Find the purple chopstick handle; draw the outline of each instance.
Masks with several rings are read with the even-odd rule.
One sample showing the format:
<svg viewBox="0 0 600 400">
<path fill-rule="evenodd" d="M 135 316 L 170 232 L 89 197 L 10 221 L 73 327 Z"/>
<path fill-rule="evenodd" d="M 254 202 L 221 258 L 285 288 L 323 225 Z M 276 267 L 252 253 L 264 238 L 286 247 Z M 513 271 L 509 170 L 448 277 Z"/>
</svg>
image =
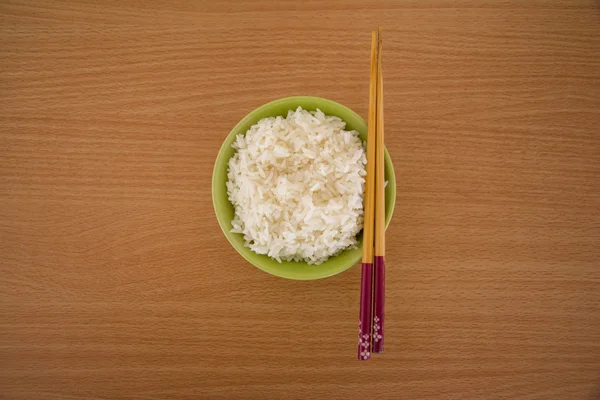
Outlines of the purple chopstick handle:
<svg viewBox="0 0 600 400">
<path fill-rule="evenodd" d="M 360 300 L 359 323 L 358 358 L 360 360 L 366 360 L 370 359 L 371 347 L 371 318 L 372 296 L 372 288 L 373 264 L 369 263 L 362 263 L 362 270 Z"/>
<path fill-rule="evenodd" d="M 374 285 L 373 328 L 372 337 L 373 335 L 372 353 L 383 353 L 384 347 L 384 314 L 385 292 L 385 264 L 383 256 L 374 256 Z"/>
</svg>

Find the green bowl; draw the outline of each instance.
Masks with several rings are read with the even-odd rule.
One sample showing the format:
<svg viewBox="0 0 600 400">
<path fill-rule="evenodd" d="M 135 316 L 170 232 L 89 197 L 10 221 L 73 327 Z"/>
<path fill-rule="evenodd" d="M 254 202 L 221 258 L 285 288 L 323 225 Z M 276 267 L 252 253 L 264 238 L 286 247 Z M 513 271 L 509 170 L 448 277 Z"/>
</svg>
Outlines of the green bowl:
<svg viewBox="0 0 600 400">
<path fill-rule="evenodd" d="M 234 216 L 234 209 L 228 198 L 226 186 L 227 178 L 228 162 L 235 152 L 232 146 L 238 134 L 245 134 L 250 127 L 265 117 L 280 116 L 285 116 L 289 110 L 294 110 L 299 106 L 306 110 L 314 110 L 319 109 L 326 114 L 340 117 L 346 124 L 346 129 L 358 131 L 362 140 L 367 141 L 367 124 L 360 116 L 348 108 L 333 101 L 316 97 L 300 96 L 279 99 L 261 106 L 248 114 L 234 127 L 225 140 L 218 154 L 214 167 L 212 181 L 212 195 L 215 212 L 220 226 L 226 237 L 237 252 L 249 262 L 264 271 L 276 276 L 298 280 L 313 280 L 332 276 L 348 269 L 357 263 L 361 258 L 362 237 L 357 249 L 349 249 L 319 265 L 311 265 L 301 262 L 279 262 L 265 255 L 258 255 L 244 245 L 243 235 L 231 232 L 232 227 L 231 222 Z M 395 204 L 396 190 L 395 176 L 390 156 L 385 150 L 385 177 L 389 182 L 385 191 L 386 211 L 386 228 L 390 222 Z"/>
</svg>

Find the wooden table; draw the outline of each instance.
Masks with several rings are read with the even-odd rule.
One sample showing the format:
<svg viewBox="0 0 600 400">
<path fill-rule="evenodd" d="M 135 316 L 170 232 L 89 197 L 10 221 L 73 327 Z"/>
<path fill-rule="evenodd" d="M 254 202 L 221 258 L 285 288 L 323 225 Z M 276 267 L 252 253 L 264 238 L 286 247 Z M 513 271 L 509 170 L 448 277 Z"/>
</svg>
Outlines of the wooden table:
<svg viewBox="0 0 600 400">
<path fill-rule="evenodd" d="M 444 0 L 359 2 L 191 1 L 7 1 L 1 3 L 0 165 L 0 398 L 5 399 L 475 399 L 597 399 L 600 394 L 600 13 L 594 1 L 456 1 Z M 378 23 L 384 26 L 387 142 L 398 179 L 396 210 L 388 236 L 387 353 L 368 362 L 356 362 L 359 267 L 322 281 L 296 282 L 272 277 L 246 263 L 228 244 L 214 217 L 210 190 L 213 162 L 223 139 L 246 113 L 269 100 L 296 94 L 316 95 L 338 101 L 367 116 L 370 32 Z"/>
</svg>

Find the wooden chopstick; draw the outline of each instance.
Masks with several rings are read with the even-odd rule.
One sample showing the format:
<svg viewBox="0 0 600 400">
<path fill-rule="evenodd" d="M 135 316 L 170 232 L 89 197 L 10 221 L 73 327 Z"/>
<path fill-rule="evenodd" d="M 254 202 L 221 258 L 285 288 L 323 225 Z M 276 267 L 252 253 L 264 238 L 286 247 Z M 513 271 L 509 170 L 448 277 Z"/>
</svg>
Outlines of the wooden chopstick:
<svg viewBox="0 0 600 400">
<path fill-rule="evenodd" d="M 367 361 L 370 357 L 371 349 L 372 299 L 373 267 L 374 214 L 375 178 L 376 134 L 376 106 L 377 84 L 377 57 L 378 35 L 374 30 L 372 36 L 371 51 L 368 124 L 366 177 L 365 190 L 362 259 L 361 291 L 360 298 L 359 325 L 358 359 Z"/>
<path fill-rule="evenodd" d="M 376 134 L 375 189 L 375 217 L 373 291 L 372 353 L 383 353 L 384 335 L 384 314 L 385 292 L 385 182 L 384 170 L 385 168 L 384 157 L 384 127 L 383 104 L 382 59 L 382 44 L 381 27 L 379 27 L 378 34 L 377 90 L 376 95 L 377 99 L 376 116 Z"/>
</svg>

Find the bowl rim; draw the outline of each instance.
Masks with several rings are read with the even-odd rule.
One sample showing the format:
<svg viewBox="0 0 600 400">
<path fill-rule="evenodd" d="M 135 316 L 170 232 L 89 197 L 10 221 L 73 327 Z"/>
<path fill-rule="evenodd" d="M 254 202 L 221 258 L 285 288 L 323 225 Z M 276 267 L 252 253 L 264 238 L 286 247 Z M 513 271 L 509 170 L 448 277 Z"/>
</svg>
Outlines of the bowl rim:
<svg viewBox="0 0 600 400">
<path fill-rule="evenodd" d="M 225 137 L 215 159 L 212 176 L 212 183 L 211 187 L 213 206 L 216 218 L 223 233 L 232 247 L 249 263 L 265 272 L 278 277 L 295 280 L 316 280 L 333 276 L 351 268 L 360 261 L 360 255 L 346 265 L 341 265 L 326 272 L 319 274 L 290 276 L 281 270 L 274 269 L 268 266 L 262 265 L 249 257 L 245 253 L 252 250 L 234 240 L 230 237 L 235 234 L 230 231 L 220 214 L 224 206 L 216 197 L 219 183 L 215 178 L 219 170 L 219 164 L 227 166 L 228 160 L 222 160 L 227 149 L 232 145 L 228 141 L 231 137 L 241 133 L 240 129 L 254 119 L 257 114 L 284 103 L 310 101 L 325 102 L 332 106 L 343 109 L 355 118 L 355 125 L 359 125 L 360 129 L 367 131 L 367 123 L 360 115 L 349 108 L 332 100 L 313 96 L 291 96 L 274 100 L 264 104 L 251 111 L 242 118 Z M 388 206 L 386 203 L 386 230 L 389 225 L 395 208 L 396 190 L 396 178 L 391 158 L 386 148 L 384 149 L 387 178 L 389 182 L 392 201 L 389 205 L 389 211 L 387 211 Z M 313 266 L 317 271 L 320 266 Z M 358 247 L 362 247 L 362 239 Z"/>
</svg>

